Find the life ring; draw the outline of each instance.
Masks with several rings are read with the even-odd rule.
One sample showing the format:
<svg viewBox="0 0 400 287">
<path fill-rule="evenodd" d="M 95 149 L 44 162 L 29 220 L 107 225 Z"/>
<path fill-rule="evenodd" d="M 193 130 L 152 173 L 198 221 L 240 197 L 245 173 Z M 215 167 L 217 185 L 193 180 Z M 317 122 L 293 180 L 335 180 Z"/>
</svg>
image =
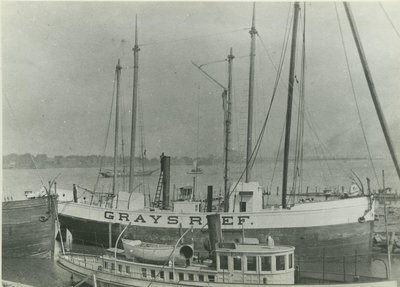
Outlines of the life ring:
<svg viewBox="0 0 400 287">
<path fill-rule="evenodd" d="M 358 220 L 359 223 L 365 223 L 365 217 L 363 216 L 361 217 L 359 217 Z"/>
</svg>

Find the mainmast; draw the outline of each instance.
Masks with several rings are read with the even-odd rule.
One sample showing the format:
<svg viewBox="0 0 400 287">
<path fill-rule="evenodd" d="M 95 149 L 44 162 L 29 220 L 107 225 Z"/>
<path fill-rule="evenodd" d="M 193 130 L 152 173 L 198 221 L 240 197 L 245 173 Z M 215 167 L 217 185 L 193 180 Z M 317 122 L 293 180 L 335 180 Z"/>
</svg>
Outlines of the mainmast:
<svg viewBox="0 0 400 287">
<path fill-rule="evenodd" d="M 129 183 L 129 193 L 133 192 L 134 167 L 135 147 L 136 120 L 137 108 L 137 101 L 138 79 L 138 69 L 139 53 L 140 49 L 138 46 L 138 42 L 137 21 L 137 17 L 136 15 L 135 24 L 135 42 L 133 50 L 134 52 L 134 63 L 133 84 L 133 88 L 132 111 L 132 115 L 131 138 L 130 160 Z"/>
<path fill-rule="evenodd" d="M 249 32 L 251 36 L 251 42 L 250 61 L 249 84 L 248 110 L 248 117 L 247 138 L 247 142 L 246 165 L 246 175 L 245 182 L 249 182 L 251 179 L 250 160 L 252 152 L 252 133 L 253 111 L 253 103 L 254 81 L 254 73 L 255 51 L 255 37 L 257 33 L 255 26 L 255 3 L 253 3 L 253 9 L 252 26 Z"/>
<path fill-rule="evenodd" d="M 400 170 L 396 155 L 387 126 L 385 118 L 383 113 L 381 107 L 377 94 L 375 87 L 362 45 L 358 32 L 354 18 L 351 9 L 350 4 L 346 2 L 343 2 L 345 9 L 351 28 L 352 32 L 357 48 L 367 82 L 374 105 L 376 110 L 381 127 L 383 131 L 386 142 L 388 147 L 399 178 L 400 180 Z"/>
<path fill-rule="evenodd" d="M 294 78 L 294 74 L 296 55 L 297 29 L 298 23 L 299 7 L 299 3 L 295 1 L 294 8 L 294 16 L 292 32 L 291 52 L 290 65 L 289 77 L 288 96 L 286 118 L 285 138 L 284 155 L 283 171 L 282 194 L 282 208 L 287 208 L 286 199 L 287 191 L 288 169 L 290 138 L 291 120 L 292 112 L 293 92 Z"/>
<path fill-rule="evenodd" d="M 118 62 L 116 66 L 116 79 L 117 83 L 116 88 L 116 108 L 115 123 L 115 127 L 114 148 L 114 167 L 113 172 L 114 172 L 113 176 L 112 193 L 114 197 L 116 194 L 116 181 L 118 172 L 117 168 L 118 158 L 117 154 L 118 148 L 118 140 L 119 120 L 119 104 L 120 76 L 121 72 L 120 59 L 118 59 Z"/>
<path fill-rule="evenodd" d="M 228 56 L 228 89 L 223 91 L 226 96 L 224 105 L 225 121 L 225 132 L 224 165 L 224 210 L 226 213 L 229 209 L 229 186 L 228 171 L 229 171 L 228 167 L 229 155 L 231 139 L 231 115 L 232 93 L 232 71 L 233 61 L 234 57 L 232 52 L 232 48 L 230 48 L 230 53 Z"/>
</svg>

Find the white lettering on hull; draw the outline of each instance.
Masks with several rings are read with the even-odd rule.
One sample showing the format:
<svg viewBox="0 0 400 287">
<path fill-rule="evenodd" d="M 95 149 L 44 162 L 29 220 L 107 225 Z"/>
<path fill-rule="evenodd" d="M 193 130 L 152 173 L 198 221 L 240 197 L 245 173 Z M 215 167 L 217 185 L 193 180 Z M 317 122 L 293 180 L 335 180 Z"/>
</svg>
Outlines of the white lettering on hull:
<svg viewBox="0 0 400 287">
<path fill-rule="evenodd" d="M 208 222 L 205 215 L 180 217 L 179 215 L 169 215 L 147 214 L 130 214 L 125 212 L 121 212 L 109 210 L 105 210 L 104 213 L 104 219 L 111 220 L 115 222 L 124 223 L 132 222 L 135 225 L 177 225 L 182 224 L 183 228 L 185 226 L 201 227 Z M 250 220 L 250 216 L 245 215 L 227 216 L 222 215 L 221 218 L 222 222 L 220 223 L 224 226 L 242 225 L 246 223 L 253 224 Z"/>
</svg>

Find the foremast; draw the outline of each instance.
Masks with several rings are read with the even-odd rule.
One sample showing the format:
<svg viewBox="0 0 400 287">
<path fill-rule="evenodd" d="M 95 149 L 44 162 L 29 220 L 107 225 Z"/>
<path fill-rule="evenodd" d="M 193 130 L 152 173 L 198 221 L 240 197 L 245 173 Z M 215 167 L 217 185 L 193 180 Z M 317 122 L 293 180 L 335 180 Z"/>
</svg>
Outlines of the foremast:
<svg viewBox="0 0 400 287">
<path fill-rule="evenodd" d="M 255 71 L 254 67 L 255 57 L 255 40 L 257 33 L 255 26 L 255 3 L 253 3 L 253 11 L 252 24 L 251 28 L 249 32 L 251 36 L 250 59 L 249 83 L 248 109 L 248 117 L 247 136 L 247 140 L 246 163 L 246 172 L 245 183 L 249 182 L 251 179 L 251 165 L 250 160 L 251 162 L 252 146 L 252 136 L 253 114 L 253 105 L 254 83 L 254 79 Z"/>
<path fill-rule="evenodd" d="M 294 16 L 292 32 L 291 52 L 290 65 L 289 76 L 288 95 L 287 106 L 286 119 L 285 136 L 284 155 L 283 170 L 282 193 L 282 208 L 286 208 L 287 206 L 286 198 L 287 192 L 288 170 L 290 139 L 291 120 L 292 112 L 293 92 L 294 78 L 294 74 L 296 55 L 297 30 L 298 24 L 299 12 L 300 8 L 298 2 L 295 2 L 294 7 Z"/>
<path fill-rule="evenodd" d="M 131 136 L 130 159 L 129 182 L 129 193 L 132 193 L 134 188 L 133 183 L 134 185 L 134 168 L 135 146 L 136 123 L 137 109 L 137 101 L 138 79 L 138 69 L 139 53 L 140 49 L 138 45 L 137 19 L 136 15 L 135 24 L 135 42 L 133 50 L 134 54 L 134 62 L 133 83 L 133 87 L 132 110 L 132 115 Z"/>
</svg>

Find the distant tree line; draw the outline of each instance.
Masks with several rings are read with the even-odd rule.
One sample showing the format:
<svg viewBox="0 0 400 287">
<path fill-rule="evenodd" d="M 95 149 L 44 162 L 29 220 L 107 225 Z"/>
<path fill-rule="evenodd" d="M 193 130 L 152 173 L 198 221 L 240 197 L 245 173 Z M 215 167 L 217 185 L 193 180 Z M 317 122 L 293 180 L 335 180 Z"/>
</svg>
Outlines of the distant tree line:
<svg viewBox="0 0 400 287">
<path fill-rule="evenodd" d="M 89 155 L 69 155 L 65 156 L 61 155 L 57 155 L 53 157 L 49 157 L 45 154 L 40 154 L 34 155 L 27 153 L 21 155 L 15 153 L 3 156 L 3 169 L 21 169 L 44 168 L 68 168 L 91 167 L 100 167 L 100 165 L 107 167 L 112 167 L 115 159 L 111 156 Z M 210 154 L 208 157 L 193 158 L 188 156 L 178 157 L 171 157 L 171 165 L 192 165 L 193 161 L 197 160 L 198 165 L 210 165 L 222 162 L 222 158 Z M 150 158 L 152 159 L 143 158 L 145 166 L 156 166 L 160 164 L 160 158 Z M 125 157 L 124 159 L 120 158 L 118 159 L 120 167 L 121 165 L 129 166 L 129 157 Z M 137 164 L 141 163 L 141 158 L 135 156 L 135 161 Z"/>
<path fill-rule="evenodd" d="M 49 157 L 45 154 L 41 154 L 33 155 L 29 153 L 20 155 L 15 153 L 3 156 L 3 169 L 10 169 L 53 168 L 68 168 L 91 167 L 100 167 L 101 164 L 104 167 L 112 167 L 115 159 L 111 156 L 89 155 L 69 155 L 65 156 L 61 155 L 57 155 L 53 157 Z M 197 161 L 198 165 L 209 165 L 222 164 L 223 160 L 221 156 L 216 156 L 211 154 L 206 157 L 198 157 L 198 158 L 186 156 L 178 157 L 171 156 L 171 165 L 192 165 L 195 160 Z M 368 159 L 365 157 L 350 156 L 345 157 L 341 156 L 326 158 L 308 156 L 304 158 L 307 160 L 360 160 Z M 245 162 L 245 157 L 240 152 L 232 151 L 229 156 L 229 162 L 234 163 Z M 144 157 L 144 164 L 147 166 L 156 166 L 160 164 L 160 157 L 148 159 Z M 129 166 L 129 157 L 125 157 L 124 159 L 118 158 L 119 166 Z M 135 156 L 135 162 L 137 165 L 141 164 L 141 158 Z M 271 160 L 276 160 L 273 158 L 258 159 L 258 161 Z"/>
</svg>

